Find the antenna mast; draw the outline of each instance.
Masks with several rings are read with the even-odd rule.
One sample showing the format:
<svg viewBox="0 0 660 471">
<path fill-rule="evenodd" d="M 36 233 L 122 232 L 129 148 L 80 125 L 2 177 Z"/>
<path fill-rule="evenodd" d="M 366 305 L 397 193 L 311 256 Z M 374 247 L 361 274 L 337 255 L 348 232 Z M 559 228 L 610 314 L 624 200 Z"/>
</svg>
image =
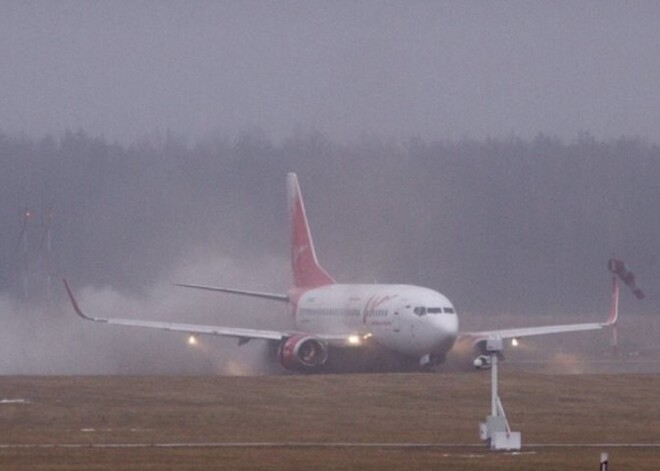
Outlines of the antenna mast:
<svg viewBox="0 0 660 471">
<path fill-rule="evenodd" d="M 29 296 L 29 243 L 28 239 L 29 221 L 31 216 L 31 212 L 29 208 L 25 206 L 22 213 L 21 229 L 19 237 L 18 248 L 21 252 L 22 256 L 23 294 L 25 300 L 27 300 Z"/>
<path fill-rule="evenodd" d="M 52 231 L 53 211 L 52 207 L 49 207 L 44 220 L 44 233 L 41 244 L 41 250 L 43 251 L 45 245 L 45 265 L 47 285 L 47 299 L 49 303 L 52 298 L 52 272 L 51 268 L 52 264 L 52 254 L 51 252 L 52 248 L 51 241 Z"/>
</svg>

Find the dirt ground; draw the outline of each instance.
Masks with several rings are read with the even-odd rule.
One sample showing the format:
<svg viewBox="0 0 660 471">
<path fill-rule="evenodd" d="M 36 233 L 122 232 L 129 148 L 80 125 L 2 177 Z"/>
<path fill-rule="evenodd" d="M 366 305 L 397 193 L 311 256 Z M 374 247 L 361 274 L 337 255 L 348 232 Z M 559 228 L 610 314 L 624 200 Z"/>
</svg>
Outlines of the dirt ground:
<svg viewBox="0 0 660 471">
<path fill-rule="evenodd" d="M 503 373 L 499 390 L 513 429 L 522 431 L 523 449 L 519 454 L 487 452 L 478 439 L 478 423 L 489 413 L 489 375 L 484 373 L 414 374 L 231 377 L 0 377 L 0 470 L 55 469 L 387 469 L 551 470 L 597 469 L 601 450 L 609 452 L 611 469 L 660 470 L 660 447 L 624 447 L 616 445 L 660 443 L 660 375 L 548 375 L 517 373 Z M 384 446 L 354 447 L 328 447 L 330 443 L 426 444 L 435 446 L 412 448 Z M 225 445 L 229 443 L 272 443 L 270 447 Z M 534 445 L 574 445 L 610 444 L 606 446 L 540 447 Z"/>
</svg>

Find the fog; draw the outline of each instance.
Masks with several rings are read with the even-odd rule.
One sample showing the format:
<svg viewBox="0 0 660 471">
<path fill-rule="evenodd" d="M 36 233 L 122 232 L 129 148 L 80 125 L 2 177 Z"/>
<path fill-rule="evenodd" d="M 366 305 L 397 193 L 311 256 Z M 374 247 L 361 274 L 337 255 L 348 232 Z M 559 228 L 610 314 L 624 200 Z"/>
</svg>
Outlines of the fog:
<svg viewBox="0 0 660 471">
<path fill-rule="evenodd" d="M 295 1 L 271 2 L 245 1 L 129 1 L 97 2 L 63 1 L 1 2 L 0 13 L 0 128 L 10 132 L 59 133 L 80 128 L 125 144 L 142 137 L 160 135 L 171 129 L 193 139 L 221 133 L 231 138 L 256 125 L 277 141 L 286 138 L 295 130 L 316 131 L 342 141 L 366 135 L 404 140 L 412 136 L 435 139 L 516 135 L 527 139 L 541 132 L 569 139 L 584 130 L 601 139 L 629 135 L 656 139 L 660 130 L 657 117 L 660 100 L 656 88 L 660 75 L 660 5 L 654 2 L 556 1 L 431 2 L 351 1 L 321 2 Z"/>
<path fill-rule="evenodd" d="M 186 335 L 148 329 L 116 328 L 86 322 L 74 315 L 70 305 L 61 301 L 27 303 L 5 295 L 0 300 L 0 308 L 3 318 L 1 372 L 5 374 L 225 374 L 237 375 L 281 373 L 282 369 L 275 362 L 272 347 L 262 342 L 254 341 L 239 348 L 234 340 L 198 336 L 196 346 L 188 346 Z M 172 287 L 170 280 L 158 278 L 140 293 L 117 289 L 109 285 L 94 286 L 79 280 L 75 287 L 79 303 L 85 312 L 97 316 L 121 316 L 155 320 L 261 328 L 286 328 L 292 326 L 285 308 L 261 302 L 219 298 L 212 295 Z M 192 255 L 185 264 L 175 268 L 169 275 L 175 280 L 206 279 L 249 282 L 250 277 L 241 276 L 241 269 L 220 254 L 205 253 L 203 259 Z M 273 275 L 272 266 L 280 267 L 284 260 L 263 260 L 261 265 L 262 273 Z M 56 290 L 64 289 L 58 284 Z"/>
<path fill-rule="evenodd" d="M 83 309 L 91 315 L 168 320 L 183 322 L 285 329 L 291 326 L 290 315 L 282 305 L 172 287 L 173 282 L 208 284 L 283 293 L 290 285 L 285 183 L 286 171 L 298 171 L 320 261 L 340 282 L 401 282 L 428 286 L 449 296 L 462 314 L 464 329 L 604 320 L 609 307 L 609 273 L 605 262 L 614 255 L 627 261 L 648 297 L 641 303 L 624 289 L 621 306 L 627 323 L 620 336 L 627 342 L 644 337 L 646 345 L 657 343 L 657 325 L 643 316 L 658 313 L 658 264 L 660 147 L 635 138 L 599 141 L 585 133 L 570 143 L 541 135 L 532 140 L 438 141 L 411 140 L 403 146 L 371 138 L 355 144 L 338 144 L 317 133 L 295 135 L 277 145 L 256 130 L 233 140 L 204 140 L 190 147 L 175 137 L 123 146 L 80 132 L 40 138 L 1 135 L 0 158 L 3 168 L 0 205 L 5 234 L 0 259 L 3 316 L 2 369 L 9 373 L 219 373 L 260 373 L 273 370 L 264 347 L 257 340 L 239 348 L 233 339 L 202 338 L 204 348 L 190 349 L 184 335 L 87 323 L 75 316 L 66 301 L 60 278 L 67 275 L 79 296 Z M 595 351 L 607 347 L 604 335 Z M 573 336 L 577 345 L 585 346 L 584 339 Z"/>
<path fill-rule="evenodd" d="M 576 2 L 129 2 L 38 1 L 0 3 L 0 217 L 3 236 L 0 245 L 0 374 L 126 373 L 263 373 L 276 371 L 262 342 L 237 347 L 236 340 L 202 337 L 199 348 L 190 348 L 181 334 L 91 324 L 74 317 L 59 280 L 66 275 L 88 314 L 264 328 L 289 328 L 291 316 L 280 304 L 175 288 L 173 282 L 219 285 L 284 293 L 290 284 L 285 174 L 298 172 L 320 262 L 339 282 L 406 282 L 440 290 L 457 305 L 465 329 L 604 320 L 609 304 L 608 258 L 625 259 L 648 298 L 641 302 L 622 291 L 622 340 L 630 351 L 657 343 L 660 232 L 660 152 L 659 141 L 660 7 L 654 3 Z M 589 353 L 602 354 L 604 336 L 571 337 L 561 360 L 590 344 Z"/>
</svg>

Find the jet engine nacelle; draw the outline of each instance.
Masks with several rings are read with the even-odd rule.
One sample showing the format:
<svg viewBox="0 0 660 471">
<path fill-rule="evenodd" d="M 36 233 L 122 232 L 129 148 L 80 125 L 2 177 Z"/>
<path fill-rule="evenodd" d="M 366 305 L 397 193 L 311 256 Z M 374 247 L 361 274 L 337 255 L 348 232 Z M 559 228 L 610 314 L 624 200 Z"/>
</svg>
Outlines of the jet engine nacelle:
<svg viewBox="0 0 660 471">
<path fill-rule="evenodd" d="M 473 362 L 474 368 L 482 370 L 492 368 L 492 355 L 497 355 L 498 360 L 504 360 L 504 356 L 502 353 L 503 344 L 501 339 L 497 338 L 498 339 L 481 339 L 473 344 L 473 351 L 476 356 Z"/>
<path fill-rule="evenodd" d="M 319 339 L 310 335 L 306 335 L 302 334 L 293 336 L 289 338 L 281 345 L 279 355 L 281 364 L 287 369 L 294 371 L 305 372 L 312 372 L 317 370 L 325 364 L 328 358 L 328 347 L 326 343 Z"/>
<path fill-rule="evenodd" d="M 484 369 L 490 369 L 492 365 L 491 364 L 491 359 L 489 356 L 485 355 L 480 355 L 475 358 L 475 359 L 473 363 L 474 367 L 481 370 Z"/>
</svg>

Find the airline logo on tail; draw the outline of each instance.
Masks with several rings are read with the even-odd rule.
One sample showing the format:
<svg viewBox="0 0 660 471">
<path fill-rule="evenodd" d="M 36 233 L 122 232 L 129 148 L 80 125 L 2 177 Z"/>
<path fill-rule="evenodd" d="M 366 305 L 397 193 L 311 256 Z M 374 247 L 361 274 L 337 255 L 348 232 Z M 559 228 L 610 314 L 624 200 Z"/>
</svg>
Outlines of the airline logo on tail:
<svg viewBox="0 0 660 471">
<path fill-rule="evenodd" d="M 290 172 L 287 176 L 288 203 L 292 229 L 291 250 L 291 260 L 294 283 L 295 287 L 308 289 L 336 283 L 334 279 L 319 265 L 315 252 L 305 211 L 296 174 Z"/>
</svg>

